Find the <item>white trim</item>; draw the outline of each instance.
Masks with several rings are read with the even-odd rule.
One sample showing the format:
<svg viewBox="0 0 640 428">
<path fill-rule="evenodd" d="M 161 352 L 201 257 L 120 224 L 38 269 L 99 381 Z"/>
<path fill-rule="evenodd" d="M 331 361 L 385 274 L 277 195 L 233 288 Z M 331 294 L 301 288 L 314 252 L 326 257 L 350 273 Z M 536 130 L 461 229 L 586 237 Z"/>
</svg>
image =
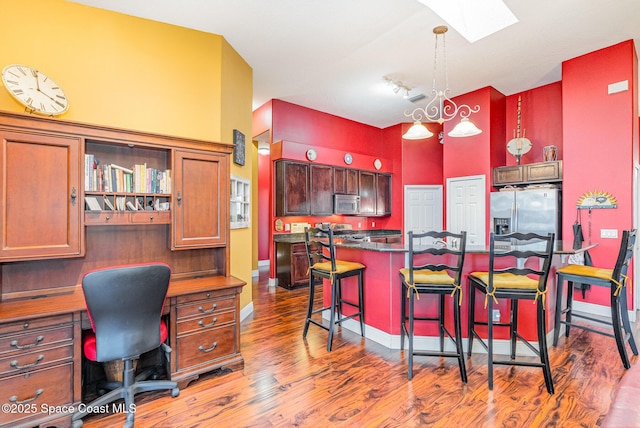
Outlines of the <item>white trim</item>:
<svg viewBox="0 0 640 428">
<path fill-rule="evenodd" d="M 606 305 L 602 305 L 579 301 L 572 301 L 572 310 L 582 313 L 592 315 L 599 316 L 611 319 L 611 310 L 610 306 Z M 630 322 L 636 322 L 636 310 L 628 310 L 628 313 Z"/>
<path fill-rule="evenodd" d="M 259 277 L 259 270 L 252 270 L 252 278 L 255 278 Z"/>
<path fill-rule="evenodd" d="M 273 287 L 278 285 L 278 279 L 276 278 L 269 278 L 268 282 L 268 286 Z"/>
<path fill-rule="evenodd" d="M 241 309 L 240 314 L 240 322 L 241 322 L 250 315 L 254 312 L 253 303 L 253 302 L 248 303 L 245 307 Z"/>
<path fill-rule="evenodd" d="M 268 259 L 264 260 L 259 260 L 258 263 L 258 267 L 269 267 L 270 265 L 270 260 Z"/>
</svg>

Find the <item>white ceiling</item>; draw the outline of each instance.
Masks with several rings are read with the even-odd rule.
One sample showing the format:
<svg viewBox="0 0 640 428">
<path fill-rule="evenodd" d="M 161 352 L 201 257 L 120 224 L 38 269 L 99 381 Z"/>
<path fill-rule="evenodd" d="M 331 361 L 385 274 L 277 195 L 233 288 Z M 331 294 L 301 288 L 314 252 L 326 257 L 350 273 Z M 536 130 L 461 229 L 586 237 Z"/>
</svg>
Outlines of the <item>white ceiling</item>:
<svg viewBox="0 0 640 428">
<path fill-rule="evenodd" d="M 78 3 L 222 35 L 253 69 L 254 109 L 275 98 L 382 128 L 408 120 L 403 112 L 425 104 L 426 100 L 413 104 L 392 91 L 383 79 L 386 74 L 414 88 L 411 92 L 429 94 L 433 77 L 434 37 L 431 29 L 445 23 L 428 8 L 416 0 L 82 0 L 72 0 Z M 630 39 L 640 46 L 640 0 L 504 0 L 521 22 L 472 44 L 450 28 L 446 39 L 449 82 L 454 97 L 489 85 L 508 95 L 561 80 L 561 62 Z"/>
</svg>

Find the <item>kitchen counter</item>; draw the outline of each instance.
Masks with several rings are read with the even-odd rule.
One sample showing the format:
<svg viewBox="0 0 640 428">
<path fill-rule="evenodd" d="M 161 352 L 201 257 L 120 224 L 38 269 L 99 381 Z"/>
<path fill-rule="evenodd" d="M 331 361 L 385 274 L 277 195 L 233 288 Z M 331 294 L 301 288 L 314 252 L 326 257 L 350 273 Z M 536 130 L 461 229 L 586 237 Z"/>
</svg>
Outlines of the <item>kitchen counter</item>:
<svg viewBox="0 0 640 428">
<path fill-rule="evenodd" d="M 347 235 L 351 236 L 360 235 L 367 237 L 394 236 L 401 235 L 401 230 L 385 229 L 365 230 L 358 229 L 354 230 L 334 230 L 334 236 L 337 237 Z M 284 233 L 282 234 L 274 234 L 273 237 L 274 242 L 287 242 L 291 243 L 304 242 L 305 240 L 304 233 Z"/>
</svg>

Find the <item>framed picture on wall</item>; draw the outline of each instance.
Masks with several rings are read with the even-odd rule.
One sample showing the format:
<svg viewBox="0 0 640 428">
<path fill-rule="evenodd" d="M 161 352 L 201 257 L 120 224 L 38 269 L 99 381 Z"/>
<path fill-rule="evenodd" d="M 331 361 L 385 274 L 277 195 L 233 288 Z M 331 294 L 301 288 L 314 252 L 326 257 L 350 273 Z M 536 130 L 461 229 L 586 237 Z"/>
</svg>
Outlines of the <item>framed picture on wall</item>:
<svg viewBox="0 0 640 428">
<path fill-rule="evenodd" d="M 234 147 L 233 150 L 233 160 L 235 164 L 241 165 L 245 165 L 245 136 L 239 131 L 234 129 L 233 134 Z"/>
</svg>

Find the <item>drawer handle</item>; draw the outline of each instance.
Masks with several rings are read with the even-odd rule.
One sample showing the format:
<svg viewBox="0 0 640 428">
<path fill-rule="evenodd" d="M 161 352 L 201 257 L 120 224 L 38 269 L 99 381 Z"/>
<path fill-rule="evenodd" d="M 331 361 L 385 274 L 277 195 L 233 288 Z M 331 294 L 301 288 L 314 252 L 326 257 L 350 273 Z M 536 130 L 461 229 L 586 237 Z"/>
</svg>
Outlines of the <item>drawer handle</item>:
<svg viewBox="0 0 640 428">
<path fill-rule="evenodd" d="M 14 340 L 10 342 L 10 346 L 20 350 L 29 349 L 34 347 L 44 340 L 44 336 L 38 336 L 36 339 L 35 343 L 27 345 L 18 345 L 18 341 Z"/>
<path fill-rule="evenodd" d="M 21 366 L 17 365 L 19 364 L 17 360 L 15 360 L 11 361 L 10 366 L 14 368 L 19 370 L 33 367 L 37 365 L 44 359 L 44 355 L 40 354 L 36 359 L 35 362 Z"/>
<path fill-rule="evenodd" d="M 215 317 L 211 320 L 213 321 L 209 324 L 204 324 L 203 320 L 201 320 L 197 323 L 202 327 L 210 327 L 214 325 L 217 321 L 217 317 Z"/>
<path fill-rule="evenodd" d="M 212 308 L 210 310 L 206 310 L 201 306 L 198 307 L 198 310 L 201 312 L 206 314 L 211 313 L 217 308 L 217 304 L 212 304 Z"/>
<path fill-rule="evenodd" d="M 20 401 L 17 400 L 19 399 L 15 395 L 10 397 L 9 400 L 10 402 L 18 404 L 25 404 L 35 400 L 42 394 L 43 394 L 44 390 L 39 388 L 36 392 L 35 396 L 31 397 L 31 398 Z"/>
<path fill-rule="evenodd" d="M 214 342 L 211 348 L 206 349 L 201 345 L 197 348 L 201 351 L 207 353 L 213 351 L 217 346 L 217 342 Z"/>
</svg>

